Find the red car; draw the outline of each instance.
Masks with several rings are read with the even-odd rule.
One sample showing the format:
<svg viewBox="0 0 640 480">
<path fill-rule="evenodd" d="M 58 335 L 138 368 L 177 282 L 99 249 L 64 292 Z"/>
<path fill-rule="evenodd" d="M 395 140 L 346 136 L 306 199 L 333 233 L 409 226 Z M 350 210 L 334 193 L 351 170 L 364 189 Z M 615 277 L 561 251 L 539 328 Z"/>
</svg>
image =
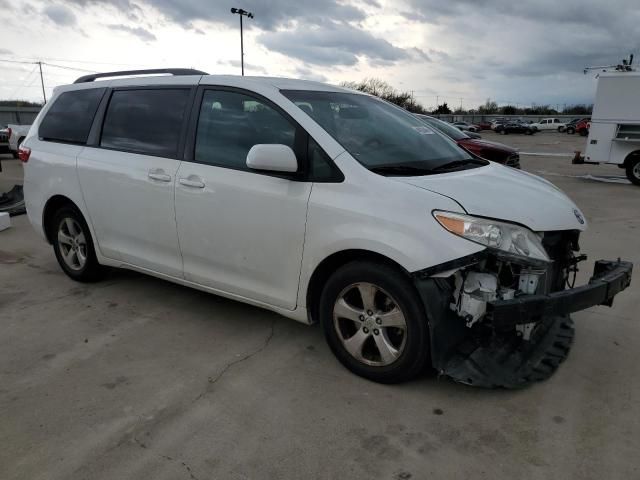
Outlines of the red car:
<svg viewBox="0 0 640 480">
<path fill-rule="evenodd" d="M 481 138 L 473 138 L 465 132 L 461 131 L 447 123 L 435 118 L 420 114 L 416 114 L 417 117 L 428 125 L 449 137 L 462 147 L 474 154 L 485 159 L 497 162 L 510 167 L 520 168 L 520 162 L 518 150 L 500 143 L 488 141 Z"/>
<path fill-rule="evenodd" d="M 582 136 L 587 136 L 589 133 L 590 123 L 590 119 L 586 118 L 579 121 L 573 126 L 567 126 L 567 133 L 578 133 Z"/>
</svg>

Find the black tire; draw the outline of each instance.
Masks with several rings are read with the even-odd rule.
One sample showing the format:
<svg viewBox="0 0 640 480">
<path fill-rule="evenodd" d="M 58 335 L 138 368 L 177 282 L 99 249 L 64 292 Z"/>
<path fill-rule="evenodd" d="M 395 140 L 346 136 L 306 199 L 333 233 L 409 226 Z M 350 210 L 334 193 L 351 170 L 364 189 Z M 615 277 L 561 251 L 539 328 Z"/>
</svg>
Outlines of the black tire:
<svg viewBox="0 0 640 480">
<path fill-rule="evenodd" d="M 634 156 L 627 159 L 625 163 L 626 167 L 626 174 L 628 179 L 635 185 L 640 186 L 640 156 Z"/>
<path fill-rule="evenodd" d="M 579 131 L 580 136 L 588 136 L 589 132 L 589 130 L 585 128 L 584 128 Z"/>
<path fill-rule="evenodd" d="M 334 354 L 343 365 L 355 374 L 379 383 L 397 383 L 409 380 L 422 371 L 429 357 L 429 334 L 427 317 L 421 300 L 413 284 L 402 272 L 383 263 L 360 261 L 354 261 L 343 266 L 333 273 L 325 285 L 320 300 L 319 316 L 326 340 Z M 366 282 L 374 285 L 392 298 L 397 308 L 402 312 L 406 326 L 403 335 L 403 346 L 398 357 L 389 364 L 380 366 L 372 366 L 357 359 L 347 351 L 334 323 L 334 306 L 341 295 L 353 285 Z M 361 352 L 369 341 L 376 352 L 376 340 L 369 332 L 369 338 L 362 343 Z M 362 323 L 351 323 L 356 333 L 367 332 Z"/>
<path fill-rule="evenodd" d="M 558 133 L 559 132 L 560 133 L 564 132 L 565 128 L 566 127 L 560 126 L 557 128 Z"/>
<path fill-rule="evenodd" d="M 17 142 L 17 150 L 14 152 L 12 152 L 12 155 L 14 159 L 18 159 L 19 158 L 18 151 L 21 145 L 24 140 L 24 137 L 21 137 Z"/>
<path fill-rule="evenodd" d="M 51 223 L 51 238 L 55 255 L 63 271 L 72 279 L 81 282 L 92 282 L 100 280 L 103 276 L 105 268 L 98 263 L 90 231 L 83 216 L 77 208 L 70 205 L 61 208 L 55 213 Z M 84 263 L 78 268 L 72 268 L 67 262 L 64 257 L 64 250 L 68 250 L 68 246 L 60 242 L 58 233 L 61 228 L 62 223 L 70 219 L 80 228 L 85 240 L 84 247 L 78 243 L 77 250 L 82 252 L 85 259 Z M 75 258 L 79 258 L 77 254 Z"/>
<path fill-rule="evenodd" d="M 575 128 L 573 127 L 567 127 L 566 132 L 568 134 L 575 134 Z"/>
</svg>

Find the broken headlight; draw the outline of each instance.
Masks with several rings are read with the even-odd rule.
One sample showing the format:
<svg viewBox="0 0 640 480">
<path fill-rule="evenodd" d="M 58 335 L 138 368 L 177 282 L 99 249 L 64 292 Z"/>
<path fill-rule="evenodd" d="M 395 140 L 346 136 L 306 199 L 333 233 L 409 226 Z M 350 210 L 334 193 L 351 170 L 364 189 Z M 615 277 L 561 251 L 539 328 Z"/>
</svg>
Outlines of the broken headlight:
<svg viewBox="0 0 640 480">
<path fill-rule="evenodd" d="M 525 227 L 510 223 L 467 215 L 442 211 L 434 211 L 433 214 L 435 218 L 445 229 L 454 234 L 487 247 L 505 252 L 511 255 L 545 261 L 550 261 L 539 237 L 532 231 Z"/>
</svg>

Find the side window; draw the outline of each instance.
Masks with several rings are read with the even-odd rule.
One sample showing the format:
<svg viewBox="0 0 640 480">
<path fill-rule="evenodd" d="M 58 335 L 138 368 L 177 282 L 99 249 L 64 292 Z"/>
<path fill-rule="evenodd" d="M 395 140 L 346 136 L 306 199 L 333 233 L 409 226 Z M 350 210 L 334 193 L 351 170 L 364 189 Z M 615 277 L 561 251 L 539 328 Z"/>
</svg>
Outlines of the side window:
<svg viewBox="0 0 640 480">
<path fill-rule="evenodd" d="M 317 143 L 317 142 L 309 136 L 308 149 L 309 173 L 309 180 L 316 182 L 337 182 L 342 181 L 343 176 L 339 170 L 332 163 L 328 156 Z"/>
<path fill-rule="evenodd" d="M 97 109 L 105 90 L 103 87 L 94 89 L 86 89 L 64 92 L 57 98 L 46 114 L 39 126 L 38 135 L 42 140 L 57 141 L 78 144 L 85 144 Z"/>
<path fill-rule="evenodd" d="M 553 123 L 560 123 L 559 119 L 555 119 L 554 118 Z"/>
<path fill-rule="evenodd" d="M 189 93 L 189 89 L 139 89 L 137 90 L 117 90 L 113 92 L 105 117 L 100 145 L 109 148 L 156 156 L 171 157 L 177 156 L 181 128 L 183 124 Z"/>
<path fill-rule="evenodd" d="M 540 124 L 541 123 L 542 124 L 546 124 L 547 122 L 547 120 L 541 120 Z"/>
<path fill-rule="evenodd" d="M 208 90 L 204 92 L 200 111 L 195 144 L 195 160 L 199 162 L 236 169 L 247 170 L 246 157 L 253 144 L 285 144 L 295 151 L 296 127 L 280 113 L 256 98 L 238 92 Z"/>
</svg>

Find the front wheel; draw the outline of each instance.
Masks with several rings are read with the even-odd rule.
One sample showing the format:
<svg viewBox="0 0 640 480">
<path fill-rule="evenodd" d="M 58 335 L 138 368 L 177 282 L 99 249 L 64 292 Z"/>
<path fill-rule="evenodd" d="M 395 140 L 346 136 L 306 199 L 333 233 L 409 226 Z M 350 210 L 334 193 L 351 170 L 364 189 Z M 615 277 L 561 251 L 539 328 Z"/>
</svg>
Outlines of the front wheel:
<svg viewBox="0 0 640 480">
<path fill-rule="evenodd" d="M 640 157 L 635 157 L 627 161 L 626 170 L 626 174 L 629 180 L 634 184 L 640 186 Z"/>
<path fill-rule="evenodd" d="M 429 350 L 428 324 L 423 305 L 414 286 L 402 272 L 382 263 L 355 261 L 338 269 L 328 280 L 321 295 L 320 306 L 320 319 L 326 339 L 331 349 L 340 362 L 355 374 L 380 383 L 396 383 L 409 380 L 421 372 L 428 358 Z"/>
<path fill-rule="evenodd" d="M 566 133 L 569 134 L 575 134 L 575 128 L 571 127 L 569 127 L 566 129 Z"/>
<path fill-rule="evenodd" d="M 560 126 L 557 128 L 558 133 L 559 132 L 560 133 L 564 132 L 565 128 L 566 127 Z"/>
</svg>

